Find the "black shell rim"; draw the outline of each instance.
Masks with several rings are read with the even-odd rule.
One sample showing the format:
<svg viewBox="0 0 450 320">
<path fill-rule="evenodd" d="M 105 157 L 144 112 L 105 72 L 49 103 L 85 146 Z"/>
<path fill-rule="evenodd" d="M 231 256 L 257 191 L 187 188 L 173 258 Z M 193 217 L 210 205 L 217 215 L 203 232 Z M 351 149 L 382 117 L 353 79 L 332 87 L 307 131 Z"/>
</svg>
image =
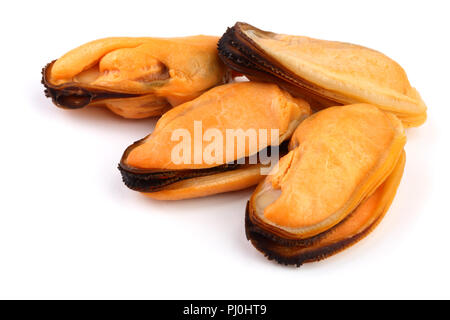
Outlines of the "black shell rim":
<svg viewBox="0 0 450 320">
<path fill-rule="evenodd" d="M 249 216 L 249 201 L 247 204 L 245 218 L 245 227 L 246 237 L 248 241 L 269 260 L 273 260 L 282 265 L 294 265 L 299 267 L 305 263 L 312 262 L 316 262 L 325 259 L 342 251 L 354 244 L 370 233 L 383 217 L 383 215 L 379 216 L 370 225 L 360 232 L 352 236 L 332 244 L 314 249 L 307 250 L 299 254 L 290 256 L 284 255 L 275 249 L 277 246 L 281 246 L 285 249 L 289 250 L 302 249 L 308 249 L 308 247 L 315 244 L 325 235 L 333 231 L 336 226 L 318 235 L 320 237 L 315 239 L 309 243 L 305 242 L 296 244 L 291 240 L 282 238 L 276 235 L 270 233 L 263 230 L 252 222 Z M 352 213 L 345 218 L 347 219 L 354 213 Z M 345 219 L 338 224 L 339 226 Z"/>
<path fill-rule="evenodd" d="M 285 69 L 281 64 L 267 56 L 252 40 L 241 31 L 242 26 L 246 26 L 259 30 L 259 29 L 243 22 L 237 22 L 233 27 L 227 28 L 227 30 L 219 40 L 218 45 L 218 50 L 219 56 L 226 65 L 231 69 L 244 75 L 253 80 L 275 83 L 289 92 L 293 95 L 301 98 L 309 102 L 314 109 L 320 109 L 331 106 L 342 105 L 344 102 L 320 95 L 312 88 L 317 86 Z M 268 33 L 273 32 L 262 31 Z"/>
<path fill-rule="evenodd" d="M 160 191 L 167 186 L 180 181 L 199 177 L 206 176 L 237 169 L 244 165 L 227 164 L 220 166 L 205 169 L 189 170 L 167 171 L 148 173 L 142 173 L 140 174 L 128 171 L 119 164 L 118 168 L 122 176 L 122 180 L 127 187 L 133 190 L 141 192 L 153 192 Z"/>
<path fill-rule="evenodd" d="M 56 60 L 53 60 L 44 67 L 41 72 L 42 76 L 41 82 L 45 88 L 44 92 L 46 97 L 51 98 L 53 103 L 57 106 L 64 109 L 80 109 L 92 103 L 107 99 L 118 99 L 139 97 L 139 94 L 135 94 L 119 93 L 106 90 L 99 90 L 91 88 L 88 88 L 76 83 L 70 83 L 58 85 L 54 85 L 49 82 L 47 74 Z"/>
<path fill-rule="evenodd" d="M 127 187 L 133 190 L 141 192 L 154 192 L 163 190 L 167 186 L 182 180 L 212 175 L 228 171 L 236 170 L 247 167 L 249 162 L 249 157 L 244 158 L 243 165 L 239 160 L 210 168 L 198 169 L 169 170 L 147 169 L 141 169 L 130 166 L 125 162 L 131 150 L 145 142 L 145 141 L 149 136 L 146 137 L 135 142 L 125 150 L 118 165 L 118 168 L 122 176 L 122 180 Z M 279 145 L 279 153 L 280 157 L 288 153 L 288 142 L 290 141 L 286 140 Z M 267 154 L 269 154 L 271 148 L 267 146 Z"/>
<path fill-rule="evenodd" d="M 246 206 L 245 219 L 245 227 L 247 240 L 251 240 L 251 234 L 257 234 L 276 243 L 287 247 L 302 246 L 309 246 L 315 244 L 329 232 L 334 228 L 330 229 L 311 237 L 303 239 L 292 239 L 283 237 L 279 235 L 273 233 L 262 228 L 258 225 L 253 222 L 250 216 L 250 201 L 248 201 Z"/>
</svg>

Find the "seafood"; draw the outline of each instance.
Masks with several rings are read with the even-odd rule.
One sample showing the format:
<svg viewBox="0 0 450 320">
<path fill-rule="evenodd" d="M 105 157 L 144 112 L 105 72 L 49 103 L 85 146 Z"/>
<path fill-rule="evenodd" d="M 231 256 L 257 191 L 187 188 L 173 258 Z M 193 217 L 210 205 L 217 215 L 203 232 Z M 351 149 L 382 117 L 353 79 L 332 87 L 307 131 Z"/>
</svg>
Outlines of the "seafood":
<svg viewBox="0 0 450 320">
<path fill-rule="evenodd" d="M 264 31 L 245 23 L 238 22 L 233 27 L 228 29 L 219 41 L 219 54 L 223 61 L 232 69 L 245 75 L 251 79 L 276 83 L 291 93 L 308 101 L 314 109 L 320 109 L 331 106 L 359 103 L 366 103 L 378 106 L 382 110 L 392 112 L 402 121 L 405 127 L 420 126 L 426 119 L 426 106 L 416 89 L 411 86 L 404 70 L 397 63 L 380 52 L 353 44 L 315 39 L 302 36 L 293 36 Z"/>
<path fill-rule="evenodd" d="M 221 37 L 197 36 L 178 38 L 109 38 L 92 41 L 73 50 L 47 65 L 42 72 L 46 95 L 60 108 L 75 109 L 91 106 L 102 106 L 123 117 L 135 119 L 162 115 L 152 133 L 126 148 L 118 166 L 124 185 L 156 200 L 176 200 L 207 196 L 257 186 L 247 204 L 245 218 L 246 236 L 253 246 L 267 257 L 282 264 L 297 265 L 320 260 L 335 254 L 354 244 L 373 230 L 383 218 L 394 198 L 405 167 L 405 127 L 419 126 L 427 120 L 427 107 L 399 64 L 378 51 L 352 44 L 268 32 L 239 21 Z M 250 81 L 229 83 L 234 77 L 245 75 Z"/>
<path fill-rule="evenodd" d="M 44 68 L 42 82 L 46 88 L 46 94 L 57 106 L 69 109 L 76 109 L 88 106 L 105 106 L 115 113 L 127 118 L 142 118 L 160 115 L 172 107 L 193 99 L 212 87 L 228 82 L 230 78 L 229 73 L 218 57 L 216 46 L 218 37 L 208 36 L 192 36 L 183 38 L 108 38 L 92 41 L 70 51 Z"/>
<path fill-rule="evenodd" d="M 281 145 L 285 145 L 299 123 L 311 113 L 309 104 L 303 100 L 294 98 L 274 84 L 251 82 L 242 82 L 223 85 L 212 89 L 195 99 L 171 109 L 160 118 L 152 134 L 128 147 L 121 160 L 119 166 L 124 183 L 131 189 L 142 192 L 151 198 L 172 200 L 197 197 L 241 189 L 257 184 L 264 177 L 259 170 L 267 164 L 260 160 L 263 151 L 265 155 Z M 183 150 L 184 161 L 174 161 L 174 154 L 181 142 L 173 138 L 175 133 L 181 129 L 188 137 L 187 148 Z M 227 145 L 231 140 L 234 144 L 235 136 L 227 136 L 231 129 L 244 134 L 244 148 L 238 148 L 239 142 L 232 146 L 230 153 Z M 196 136 L 199 122 L 201 126 L 200 142 Z M 214 154 L 214 162 L 207 159 L 207 154 Z M 209 139 L 205 139 L 208 132 L 216 133 Z M 257 141 L 252 147 L 251 132 Z M 219 147 L 213 152 L 208 148 L 215 145 Z M 252 164 L 249 160 L 253 157 L 258 159 Z M 200 154 L 200 159 L 196 159 L 196 155 Z M 277 135 L 275 140 L 272 131 Z"/>
<path fill-rule="evenodd" d="M 381 219 L 393 199 L 403 172 L 405 158 L 403 150 L 406 140 L 402 124 L 394 115 L 381 111 L 377 107 L 366 104 L 331 107 L 316 113 L 301 123 L 293 134 L 289 146 L 289 153 L 279 160 L 279 168 L 259 184 L 248 203 L 246 213 L 246 231 L 247 237 L 255 247 L 269 257 L 281 263 L 301 265 L 305 262 L 317 261 L 338 252 L 359 240 L 371 230 Z"/>
</svg>

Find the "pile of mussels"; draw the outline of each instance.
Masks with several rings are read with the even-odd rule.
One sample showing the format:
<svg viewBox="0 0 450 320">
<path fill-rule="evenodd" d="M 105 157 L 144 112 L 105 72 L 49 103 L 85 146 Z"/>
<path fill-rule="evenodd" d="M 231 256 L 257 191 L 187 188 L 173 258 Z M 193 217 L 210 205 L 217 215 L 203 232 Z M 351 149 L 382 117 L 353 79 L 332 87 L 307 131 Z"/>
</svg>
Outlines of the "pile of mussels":
<svg viewBox="0 0 450 320">
<path fill-rule="evenodd" d="M 43 82 L 46 94 L 58 107 L 76 109 L 88 106 L 103 106 L 125 118 L 161 117 L 152 133 L 128 147 L 121 158 L 119 168 L 125 185 L 154 199 L 174 200 L 199 197 L 257 186 L 247 205 L 245 217 L 246 235 L 253 245 L 269 258 L 283 264 L 301 265 L 306 262 L 317 261 L 334 254 L 353 244 L 366 235 L 379 223 L 391 204 L 402 176 L 405 163 L 405 127 L 420 126 L 426 119 L 426 107 L 419 94 L 409 83 L 406 73 L 397 63 L 381 53 L 358 45 L 262 31 L 248 24 L 238 22 L 221 37 L 197 36 L 178 38 L 107 38 L 84 44 L 50 63 L 43 70 Z M 257 135 L 264 129 L 278 129 L 277 139 L 261 135 L 256 149 L 247 147 L 216 157 L 216 162 L 203 161 L 173 162 L 172 152 L 178 143 L 171 138 L 177 128 L 195 135 L 195 124 L 200 120 L 203 130 L 213 129 L 225 136 L 226 129 L 256 129 Z M 258 155 L 278 146 L 281 158 L 271 174 L 261 175 L 261 169 L 268 165 Z M 235 81 L 236 76 L 246 76 L 248 81 Z"/>
</svg>

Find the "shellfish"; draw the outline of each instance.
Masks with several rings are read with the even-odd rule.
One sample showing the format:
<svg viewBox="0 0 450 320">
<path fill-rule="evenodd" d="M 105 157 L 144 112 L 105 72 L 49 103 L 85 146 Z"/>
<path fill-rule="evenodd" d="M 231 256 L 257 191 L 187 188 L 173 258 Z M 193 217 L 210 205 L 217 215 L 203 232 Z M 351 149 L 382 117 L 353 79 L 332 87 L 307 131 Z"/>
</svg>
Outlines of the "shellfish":
<svg viewBox="0 0 450 320">
<path fill-rule="evenodd" d="M 353 44 L 331 41 L 320 40 L 302 36 L 293 36 L 264 31 L 245 23 L 238 22 L 233 27 L 228 29 L 219 41 L 219 54 L 223 61 L 232 69 L 245 75 L 250 79 L 277 83 L 292 94 L 308 101 L 315 110 L 331 106 L 358 103 L 368 103 L 395 114 L 403 123 L 405 127 L 420 126 L 426 119 L 426 106 L 416 89 L 411 86 L 404 70 L 397 63 L 380 52 Z"/>
<path fill-rule="evenodd" d="M 246 213 L 246 231 L 247 237 L 255 247 L 269 257 L 281 263 L 301 265 L 305 262 L 317 261 L 338 252 L 356 242 L 369 232 L 381 219 L 392 201 L 401 178 L 405 161 L 403 149 L 406 139 L 401 122 L 393 115 L 368 104 L 354 104 L 354 105 L 331 107 L 316 113 L 301 123 L 294 133 L 289 145 L 289 153 L 280 159 L 278 170 L 269 175 L 259 184 L 248 203 Z"/>
<path fill-rule="evenodd" d="M 127 118 L 141 118 L 160 115 L 172 107 L 193 99 L 212 87 L 228 82 L 230 75 L 218 56 L 216 46 L 218 37 L 207 36 L 194 36 L 182 38 L 108 38 L 92 41 L 70 51 L 57 60 L 50 63 L 44 68 L 42 82 L 46 88 L 46 94 L 57 106 L 69 109 L 75 109 L 87 106 L 105 106 L 115 113 Z"/>
<path fill-rule="evenodd" d="M 246 188 L 256 184 L 264 178 L 259 169 L 268 164 L 261 161 L 263 152 L 273 151 L 280 145 L 286 144 L 298 124 L 311 113 L 309 104 L 303 100 L 294 97 L 273 84 L 253 82 L 243 82 L 223 85 L 212 89 L 195 99 L 171 109 L 160 118 L 152 134 L 128 147 L 124 153 L 119 165 L 124 183 L 131 189 L 142 192 L 151 198 L 170 200 L 198 197 Z M 181 132 L 180 136 L 187 140 L 173 139 L 176 132 Z M 232 133 L 239 133 L 243 143 L 239 148 L 238 136 Z M 186 143 L 183 150 L 177 149 L 182 142 Z M 173 159 L 182 154 L 182 161 Z M 209 145 L 202 141 L 210 141 Z M 208 133 L 214 133 L 207 138 Z M 254 162 L 249 161 L 253 156 Z"/>
</svg>

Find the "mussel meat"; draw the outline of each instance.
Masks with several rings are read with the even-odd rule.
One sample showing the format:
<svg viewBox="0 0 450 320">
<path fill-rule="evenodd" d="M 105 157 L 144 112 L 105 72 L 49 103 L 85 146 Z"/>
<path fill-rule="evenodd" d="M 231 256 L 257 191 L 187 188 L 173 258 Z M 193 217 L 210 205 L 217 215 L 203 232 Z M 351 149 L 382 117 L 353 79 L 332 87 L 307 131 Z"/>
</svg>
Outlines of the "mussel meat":
<svg viewBox="0 0 450 320">
<path fill-rule="evenodd" d="M 289 153 L 280 160 L 278 170 L 269 175 L 258 185 L 247 206 L 246 215 L 246 235 L 254 246 L 268 257 L 281 263 L 301 265 L 305 262 L 317 261 L 342 250 L 363 237 L 379 222 L 391 203 L 402 175 L 405 159 L 403 148 L 406 140 L 402 124 L 394 115 L 381 111 L 377 107 L 366 104 L 331 107 L 316 113 L 301 123 L 294 133 L 289 145 Z"/>
<path fill-rule="evenodd" d="M 313 109 L 320 109 L 331 106 L 358 103 L 368 103 L 395 114 L 403 123 L 405 127 L 420 126 L 426 119 L 426 106 L 419 94 L 410 84 L 405 71 L 397 63 L 380 52 L 353 44 L 331 41 L 320 40 L 302 36 L 293 36 L 264 31 L 245 23 L 238 22 L 233 27 L 228 29 L 219 41 L 219 54 L 223 61 L 232 69 L 245 75 L 251 79 L 276 83 L 287 90 L 293 95 L 307 100 Z"/>
<path fill-rule="evenodd" d="M 198 197 L 246 188 L 256 184 L 264 177 L 259 169 L 268 164 L 261 160 L 261 151 L 265 154 L 287 143 L 298 124 L 311 113 L 310 108 L 307 102 L 291 96 L 274 84 L 251 82 L 242 82 L 223 85 L 212 89 L 195 99 L 171 109 L 160 118 L 152 134 L 128 147 L 123 156 L 119 165 L 124 183 L 130 188 L 156 199 L 167 199 L 171 200 Z M 180 130 L 183 134 L 188 147 L 182 150 L 183 161 L 174 161 L 174 152 L 183 141 L 174 139 L 173 134 Z M 237 136 L 227 134 L 232 131 L 244 134 L 243 147 L 238 148 Z M 214 161 L 208 160 L 204 155 L 213 154 Z M 251 144 L 252 133 L 258 143 Z M 228 145 L 232 146 L 231 153 L 227 149 Z M 253 163 L 249 160 L 253 157 L 257 160 Z M 207 138 L 208 132 L 215 133 Z M 211 146 L 218 146 L 212 152 Z M 276 132 L 276 140 L 272 133 Z M 196 160 L 198 153 L 201 157 Z"/>
<path fill-rule="evenodd" d="M 70 51 L 57 60 L 50 63 L 44 68 L 42 82 L 46 88 L 46 94 L 57 106 L 70 109 L 77 109 L 86 106 L 105 106 L 115 113 L 127 118 L 141 118 L 160 115 L 172 107 L 193 99 L 212 87 L 228 82 L 230 74 L 218 57 L 216 45 L 219 37 L 207 36 L 194 36 L 182 38 L 108 38 L 92 41 Z"/>
</svg>

